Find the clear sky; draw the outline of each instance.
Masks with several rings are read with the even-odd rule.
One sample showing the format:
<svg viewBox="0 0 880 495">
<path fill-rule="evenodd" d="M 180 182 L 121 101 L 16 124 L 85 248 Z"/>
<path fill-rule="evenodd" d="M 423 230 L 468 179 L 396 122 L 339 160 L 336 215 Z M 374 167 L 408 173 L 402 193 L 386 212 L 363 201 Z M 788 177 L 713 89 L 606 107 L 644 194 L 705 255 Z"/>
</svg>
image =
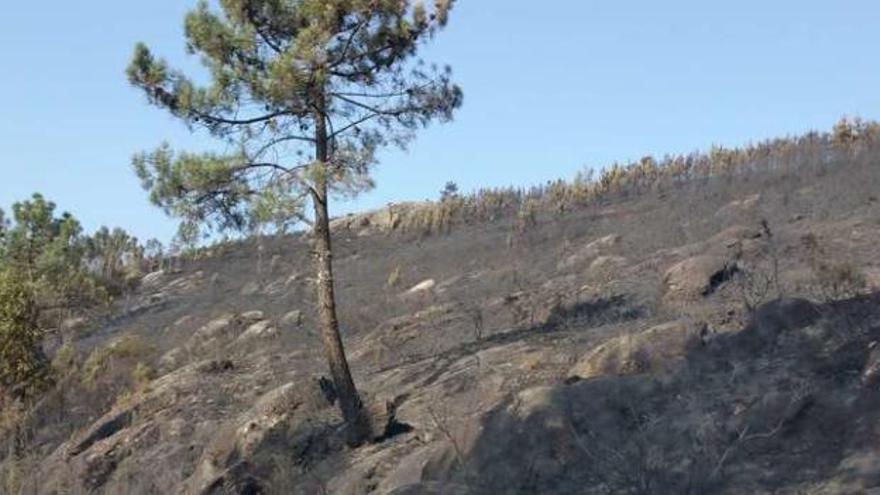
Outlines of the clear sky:
<svg viewBox="0 0 880 495">
<path fill-rule="evenodd" d="M 694 0 L 593 1 L 459 0 L 450 24 L 426 54 L 433 61 L 451 64 L 465 92 L 465 105 L 453 123 L 423 131 L 408 152 L 384 151 L 376 175 L 378 187 L 355 202 L 337 206 L 336 212 L 374 207 L 393 201 L 434 198 L 447 180 L 454 180 L 466 191 L 483 186 L 530 185 L 574 175 L 579 169 L 654 154 L 688 152 L 715 144 L 731 145 L 813 129 L 826 130 L 843 114 L 880 119 L 880 4 L 875 0 L 740 0 L 733 2 Z M 0 11 L 0 148 L 0 207 L 39 191 L 76 215 L 90 231 L 100 225 L 120 225 L 141 237 L 171 238 L 175 224 L 149 205 L 130 169 L 130 155 L 168 140 L 178 148 L 209 149 L 211 142 L 190 133 L 128 86 L 123 72 L 135 41 L 144 41 L 175 65 L 191 66 L 182 41 L 182 15 L 196 0 L 91 0 L 78 2 L 47 0 L 39 2 L 9 2 Z"/>
</svg>

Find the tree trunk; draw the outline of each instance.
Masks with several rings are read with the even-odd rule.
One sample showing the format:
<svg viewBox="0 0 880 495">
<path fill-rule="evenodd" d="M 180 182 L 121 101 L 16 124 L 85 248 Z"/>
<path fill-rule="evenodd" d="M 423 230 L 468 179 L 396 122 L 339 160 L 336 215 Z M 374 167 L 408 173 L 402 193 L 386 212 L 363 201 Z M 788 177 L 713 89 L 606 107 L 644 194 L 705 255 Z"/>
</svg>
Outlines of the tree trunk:
<svg viewBox="0 0 880 495">
<path fill-rule="evenodd" d="M 342 415 L 347 425 L 347 441 L 350 446 L 358 446 L 365 442 L 371 431 L 369 418 L 360 398 L 351 375 L 340 334 L 335 302 L 331 237 L 329 226 L 327 173 L 328 151 L 328 140 L 325 120 L 322 112 L 316 112 L 316 157 L 318 169 L 312 195 L 314 211 L 314 254 L 318 318 L 321 329 L 321 336 L 325 354 L 336 390 Z"/>
</svg>

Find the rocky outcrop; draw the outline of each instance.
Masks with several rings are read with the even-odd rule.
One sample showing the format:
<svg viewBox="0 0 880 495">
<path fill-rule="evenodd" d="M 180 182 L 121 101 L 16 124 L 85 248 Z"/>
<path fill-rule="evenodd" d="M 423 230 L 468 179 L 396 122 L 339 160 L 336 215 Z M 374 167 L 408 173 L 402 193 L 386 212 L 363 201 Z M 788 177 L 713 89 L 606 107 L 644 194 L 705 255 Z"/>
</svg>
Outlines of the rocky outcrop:
<svg viewBox="0 0 880 495">
<path fill-rule="evenodd" d="M 604 254 L 608 254 L 616 246 L 621 242 L 621 236 L 615 234 L 611 234 L 595 240 L 579 248 L 573 253 L 569 255 L 560 261 L 557 266 L 559 270 L 570 270 L 586 264 L 594 260 Z"/>
<path fill-rule="evenodd" d="M 570 376 L 583 379 L 606 375 L 619 375 L 645 373 L 660 371 L 674 362 L 685 359 L 689 353 L 699 348 L 703 343 L 700 328 L 689 322 L 675 321 L 653 327 L 647 330 L 631 335 L 627 335 L 615 338 L 599 346 L 586 354 L 569 371 Z"/>
<path fill-rule="evenodd" d="M 359 235 L 392 231 L 411 222 L 411 218 L 418 215 L 419 211 L 432 205 L 431 203 L 423 202 L 405 202 L 390 205 L 381 209 L 358 214 L 352 214 L 332 220 L 330 224 L 331 230 L 335 232 L 350 232 Z"/>
<path fill-rule="evenodd" d="M 278 336 L 278 329 L 273 325 L 271 321 L 265 320 L 251 324 L 236 340 L 237 343 L 245 343 L 245 342 L 271 338 Z"/>
<path fill-rule="evenodd" d="M 717 255 L 700 255 L 683 260 L 675 264 L 664 273 L 664 282 L 666 286 L 666 299 L 671 300 L 684 301 L 709 296 L 725 283 L 729 281 L 738 270 L 737 263 L 728 257 Z"/>
<path fill-rule="evenodd" d="M 334 413 L 315 383 L 289 383 L 270 391 L 258 399 L 254 406 L 223 427 L 221 434 L 214 437 L 198 462 L 195 471 L 187 482 L 191 493 L 204 494 L 239 493 L 261 493 L 265 490 L 263 478 L 271 475 L 275 456 L 290 460 L 294 465 L 305 462 L 314 446 L 309 443 L 330 442 L 318 448 L 341 449 L 340 439 L 334 437 Z"/>
<path fill-rule="evenodd" d="M 213 493 L 226 493 L 230 487 L 260 489 L 263 477 L 271 475 L 273 456 L 313 456 L 311 449 L 340 449 L 343 441 L 335 441 L 337 417 L 314 380 L 304 378 L 253 396 L 253 375 L 242 374 L 232 362 L 208 360 L 192 364 L 165 375 L 106 414 L 86 430 L 63 445 L 44 463 L 39 493 L 182 493 Z"/>
</svg>

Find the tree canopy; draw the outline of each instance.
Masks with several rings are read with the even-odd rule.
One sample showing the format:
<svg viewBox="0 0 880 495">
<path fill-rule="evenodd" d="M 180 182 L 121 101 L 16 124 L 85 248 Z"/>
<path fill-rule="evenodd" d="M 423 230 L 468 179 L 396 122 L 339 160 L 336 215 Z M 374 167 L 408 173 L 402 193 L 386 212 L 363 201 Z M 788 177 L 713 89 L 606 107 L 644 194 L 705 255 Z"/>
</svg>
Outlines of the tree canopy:
<svg viewBox="0 0 880 495">
<path fill-rule="evenodd" d="M 80 314 L 110 301 L 110 295 L 119 294 L 123 279 L 120 274 L 127 269 L 137 270 L 140 259 L 136 256 L 143 251 L 137 241 L 123 230 L 102 228 L 93 236 L 85 235 L 79 222 L 69 213 L 57 213 L 55 204 L 39 194 L 33 194 L 29 199 L 12 204 L 12 218 L 7 220 L 0 209 L 0 400 L 6 395 L 21 398 L 31 397 L 52 381 L 48 362 L 42 350 L 45 331 L 56 326 L 59 320 L 66 316 Z"/>
<path fill-rule="evenodd" d="M 266 224 L 282 230 L 304 219 L 303 202 L 318 184 L 325 182 L 332 192 L 351 195 L 373 186 L 369 174 L 378 147 L 387 144 L 405 145 L 413 136 L 413 131 L 435 119 L 448 120 L 462 101 L 462 92 L 451 80 L 451 70 L 427 64 L 416 58 L 417 48 L 446 23 L 452 1 L 437 0 L 432 7 L 403 0 L 220 0 L 218 12 L 205 0 L 185 16 L 186 49 L 199 57 L 211 79 L 204 85 L 158 58 L 143 44 L 137 44 L 127 74 L 130 82 L 143 90 L 150 102 L 172 113 L 193 129 L 201 129 L 226 143 L 227 153 L 176 153 L 167 145 L 135 157 L 133 166 L 155 204 L 187 223 L 222 229 L 244 229 Z M 321 153 L 327 159 L 315 160 L 315 149 L 326 147 Z"/>
</svg>

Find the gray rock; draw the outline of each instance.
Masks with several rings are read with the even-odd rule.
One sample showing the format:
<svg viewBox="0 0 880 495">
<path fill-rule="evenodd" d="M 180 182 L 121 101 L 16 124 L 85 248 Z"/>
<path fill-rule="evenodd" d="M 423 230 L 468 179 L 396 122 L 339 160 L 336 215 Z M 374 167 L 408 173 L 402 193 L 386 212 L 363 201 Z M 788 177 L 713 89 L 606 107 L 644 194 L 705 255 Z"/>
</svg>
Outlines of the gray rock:
<svg viewBox="0 0 880 495">
<path fill-rule="evenodd" d="M 667 270 L 664 276 L 664 280 L 667 290 L 666 295 L 667 299 L 685 300 L 703 297 L 711 294 L 731 277 L 738 269 L 736 263 L 727 257 L 716 255 L 700 255 L 678 262 Z"/>
<path fill-rule="evenodd" d="M 261 339 L 270 338 L 278 336 L 278 331 L 276 327 L 272 325 L 272 321 L 264 320 L 255 323 L 248 327 L 236 340 L 236 342 L 243 342 L 255 339 Z"/>
<path fill-rule="evenodd" d="M 680 321 L 676 321 L 659 325 L 633 335 L 626 335 L 612 339 L 587 353 L 569 370 L 569 375 L 585 379 L 597 376 L 635 374 L 662 370 L 667 365 L 685 359 L 688 353 L 698 348 L 702 343 L 698 329 L 694 325 Z"/>
<path fill-rule="evenodd" d="M 572 269 L 585 264 L 608 252 L 620 243 L 622 237 L 615 234 L 611 234 L 595 240 L 585 245 L 572 254 L 561 260 L 558 264 L 558 269 L 563 270 L 568 269 Z"/>
</svg>

